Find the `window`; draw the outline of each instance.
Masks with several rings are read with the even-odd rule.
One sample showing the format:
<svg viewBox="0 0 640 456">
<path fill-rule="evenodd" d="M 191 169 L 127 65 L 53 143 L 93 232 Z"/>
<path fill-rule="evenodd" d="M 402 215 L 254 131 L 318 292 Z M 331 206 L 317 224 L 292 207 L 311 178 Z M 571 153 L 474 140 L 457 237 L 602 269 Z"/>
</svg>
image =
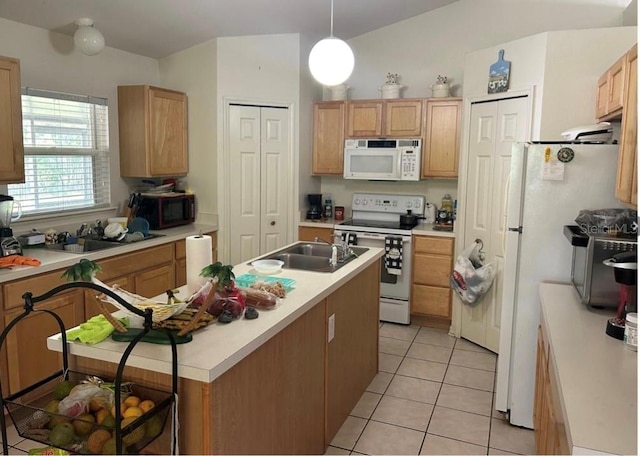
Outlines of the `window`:
<svg viewBox="0 0 640 456">
<path fill-rule="evenodd" d="M 8 184 L 8 193 L 20 202 L 24 215 L 66 212 L 92 208 L 108 207 L 110 203 L 108 125 L 108 108 L 106 99 L 66 94 L 25 88 L 22 97 L 23 135 L 25 155 L 25 184 Z"/>
</svg>

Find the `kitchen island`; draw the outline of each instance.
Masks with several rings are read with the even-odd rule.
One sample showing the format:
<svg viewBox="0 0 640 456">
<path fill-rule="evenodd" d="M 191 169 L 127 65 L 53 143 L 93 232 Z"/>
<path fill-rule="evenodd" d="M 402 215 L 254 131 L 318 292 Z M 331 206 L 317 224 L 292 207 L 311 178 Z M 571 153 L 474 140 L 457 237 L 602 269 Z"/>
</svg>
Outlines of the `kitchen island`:
<svg viewBox="0 0 640 456">
<path fill-rule="evenodd" d="M 228 324 L 214 323 L 194 333 L 192 342 L 178 346 L 180 452 L 194 454 L 322 454 L 376 373 L 378 364 L 379 278 L 382 249 L 372 248 L 334 273 L 317 273 L 285 269 L 277 276 L 296 280 L 296 286 L 273 311 L 261 311 L 258 320 L 241 319 Z M 137 345 L 127 363 L 125 379 L 168 390 L 171 368 L 169 346 L 144 344 Z M 72 366 L 77 370 L 112 378 L 127 344 L 108 340 L 93 346 L 69 342 Z M 48 338 L 48 348 L 61 351 L 60 335 Z M 245 263 L 234 266 L 235 275 L 253 272 L 252 267 Z M 163 445 L 163 438 L 153 444 Z"/>
</svg>

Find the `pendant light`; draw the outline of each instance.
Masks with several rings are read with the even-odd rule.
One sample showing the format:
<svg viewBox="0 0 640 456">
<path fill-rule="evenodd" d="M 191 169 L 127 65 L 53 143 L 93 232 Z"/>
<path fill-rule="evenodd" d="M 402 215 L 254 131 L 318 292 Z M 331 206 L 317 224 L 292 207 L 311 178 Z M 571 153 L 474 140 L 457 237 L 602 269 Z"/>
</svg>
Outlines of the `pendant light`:
<svg viewBox="0 0 640 456">
<path fill-rule="evenodd" d="M 80 18 L 75 21 L 75 23 L 78 27 L 74 34 L 74 42 L 76 47 L 79 48 L 82 53 L 89 56 L 97 54 L 103 50 L 105 46 L 105 39 L 101 32 L 93 26 L 93 20 L 89 18 Z"/>
<path fill-rule="evenodd" d="M 314 78 L 323 85 L 329 86 L 333 86 L 341 84 L 347 80 L 353 71 L 354 65 L 354 55 L 351 49 L 347 43 L 333 36 L 333 11 L 334 9 L 333 0 L 331 0 L 331 32 L 329 37 L 323 39 L 314 45 L 309 55 L 309 68 Z"/>
</svg>

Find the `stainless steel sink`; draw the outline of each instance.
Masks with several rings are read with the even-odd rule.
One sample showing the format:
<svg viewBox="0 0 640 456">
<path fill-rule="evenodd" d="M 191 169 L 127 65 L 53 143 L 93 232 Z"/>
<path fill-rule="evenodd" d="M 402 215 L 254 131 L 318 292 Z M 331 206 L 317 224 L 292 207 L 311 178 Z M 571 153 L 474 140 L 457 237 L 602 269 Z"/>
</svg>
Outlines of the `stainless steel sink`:
<svg viewBox="0 0 640 456">
<path fill-rule="evenodd" d="M 259 259 L 276 259 L 284 262 L 283 268 L 311 271 L 316 272 L 334 272 L 355 259 L 362 254 L 369 250 L 369 248 L 350 246 L 351 252 L 347 257 L 334 266 L 330 264 L 332 248 L 329 244 L 306 242 L 300 242 L 298 243 L 273 253 L 262 257 Z"/>
<path fill-rule="evenodd" d="M 63 244 L 59 244 L 47 245 L 46 248 L 54 250 L 63 251 L 67 253 L 83 254 L 85 253 L 118 247 L 124 245 L 128 245 L 133 243 L 144 242 L 144 241 L 164 236 L 163 234 L 150 234 L 143 239 L 128 242 L 124 241 L 112 241 L 100 239 L 89 239 L 91 238 L 84 239 L 82 250 L 69 250 L 65 249 Z"/>
</svg>

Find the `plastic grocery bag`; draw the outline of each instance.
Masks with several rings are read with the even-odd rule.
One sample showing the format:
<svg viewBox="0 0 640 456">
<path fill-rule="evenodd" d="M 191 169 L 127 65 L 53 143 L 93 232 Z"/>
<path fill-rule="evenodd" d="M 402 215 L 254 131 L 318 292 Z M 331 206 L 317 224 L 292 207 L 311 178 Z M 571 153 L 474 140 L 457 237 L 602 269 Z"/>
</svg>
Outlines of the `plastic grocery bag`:
<svg viewBox="0 0 640 456">
<path fill-rule="evenodd" d="M 495 264 L 491 262 L 485 265 L 481 254 L 482 244 L 481 240 L 476 240 L 473 244 L 467 247 L 457 258 L 450 279 L 451 288 L 458 294 L 463 303 L 470 305 L 475 305 L 487 293 L 491 286 L 495 277 L 496 271 Z"/>
</svg>

